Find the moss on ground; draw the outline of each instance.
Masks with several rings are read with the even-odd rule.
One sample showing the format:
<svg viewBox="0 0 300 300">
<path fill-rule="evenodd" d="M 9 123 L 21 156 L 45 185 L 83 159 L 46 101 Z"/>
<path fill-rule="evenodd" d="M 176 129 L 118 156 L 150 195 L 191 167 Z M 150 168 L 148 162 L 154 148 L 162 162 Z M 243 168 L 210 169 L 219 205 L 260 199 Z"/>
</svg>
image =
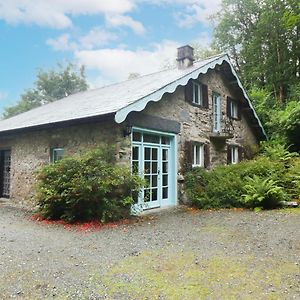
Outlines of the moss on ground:
<svg viewBox="0 0 300 300">
<path fill-rule="evenodd" d="M 94 279 L 96 283 L 102 286 L 99 291 L 100 296 L 106 294 L 109 299 L 203 299 L 207 298 L 212 299 L 283 299 L 287 297 L 287 291 L 294 283 L 296 274 L 300 272 L 300 267 L 293 263 L 274 258 L 267 258 L 258 260 L 250 256 L 226 257 L 217 255 L 207 259 L 198 259 L 192 251 L 174 251 L 174 249 L 166 249 L 161 251 L 146 251 L 137 256 L 127 258 L 120 262 L 105 275 Z"/>
</svg>

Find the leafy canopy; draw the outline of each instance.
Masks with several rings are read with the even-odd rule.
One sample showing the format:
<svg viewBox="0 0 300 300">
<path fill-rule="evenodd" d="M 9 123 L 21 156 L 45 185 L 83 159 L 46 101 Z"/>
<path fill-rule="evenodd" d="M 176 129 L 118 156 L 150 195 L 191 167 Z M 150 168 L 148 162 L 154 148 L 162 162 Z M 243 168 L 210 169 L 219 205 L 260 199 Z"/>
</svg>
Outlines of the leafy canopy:
<svg viewBox="0 0 300 300">
<path fill-rule="evenodd" d="M 3 115 L 4 118 L 8 118 L 21 113 L 37 107 L 47 103 L 49 103 L 62 98 L 78 92 L 88 90 L 88 85 L 86 79 L 84 66 L 78 70 L 73 63 L 69 63 L 65 66 L 58 64 L 58 68 L 47 71 L 41 69 L 38 72 L 36 81 L 33 88 L 27 90 L 21 95 L 21 99 L 15 105 L 5 108 Z"/>
</svg>

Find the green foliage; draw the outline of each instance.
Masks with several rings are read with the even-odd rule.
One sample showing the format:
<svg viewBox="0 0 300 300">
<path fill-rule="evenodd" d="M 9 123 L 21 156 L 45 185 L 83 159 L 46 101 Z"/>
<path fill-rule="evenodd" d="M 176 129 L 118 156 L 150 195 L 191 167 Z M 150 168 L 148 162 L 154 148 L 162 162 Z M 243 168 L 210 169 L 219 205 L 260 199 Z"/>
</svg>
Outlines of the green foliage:
<svg viewBox="0 0 300 300">
<path fill-rule="evenodd" d="M 278 161 L 283 162 L 285 166 L 287 166 L 292 162 L 293 158 L 297 157 L 299 155 L 295 152 L 290 152 L 284 143 L 284 142 L 278 139 L 274 139 L 276 140 L 271 140 L 266 142 L 262 142 L 261 145 L 261 152 L 267 157 L 274 161 Z"/>
<path fill-rule="evenodd" d="M 246 179 L 254 174 L 258 176 L 274 180 L 278 180 L 281 178 L 284 171 L 283 164 L 279 162 L 273 161 L 266 157 L 262 156 L 250 161 L 244 161 L 238 164 L 226 166 L 219 166 L 210 171 L 207 171 L 201 168 L 196 168 L 187 173 L 185 177 L 185 188 L 188 197 L 193 205 L 200 208 L 211 208 L 234 207 L 241 207 L 246 204 L 242 201 L 243 187 Z"/>
<path fill-rule="evenodd" d="M 16 104 L 10 107 L 5 108 L 3 115 L 4 119 L 10 117 L 37 107 L 42 105 L 62 98 L 78 92 L 87 90 L 88 86 L 85 76 L 85 72 L 83 67 L 79 70 L 72 64 L 70 63 L 65 66 L 58 64 L 58 70 L 50 70 L 48 71 L 40 70 L 37 75 L 37 79 L 34 84 L 34 88 L 28 89 L 21 97 L 20 101 Z"/>
<path fill-rule="evenodd" d="M 293 162 L 287 171 L 284 178 L 284 183 L 290 196 L 295 199 L 298 200 L 300 200 L 300 158 L 296 158 L 298 159 L 294 159 Z"/>
<path fill-rule="evenodd" d="M 94 150 L 77 157 L 69 157 L 46 166 L 39 170 L 37 176 L 38 180 L 37 195 L 39 210 L 43 217 L 50 219 L 61 219 L 70 222 L 79 221 L 100 220 L 104 222 L 116 220 L 130 216 L 131 206 L 133 202 L 133 193 L 138 193 L 143 181 L 138 176 L 134 175 L 126 168 L 115 165 L 112 153 L 114 153 L 111 148 L 103 149 Z"/>
<path fill-rule="evenodd" d="M 278 102 L 283 103 L 288 93 L 289 86 L 298 81 L 299 65 L 299 58 L 297 53 L 300 53 L 299 34 L 299 4 L 298 0 L 291 0 L 287 1 L 277 0 L 264 0 L 260 1 L 256 0 L 222 0 L 222 8 L 216 17 L 219 22 L 216 27 L 214 37 L 214 45 L 221 50 L 226 51 L 230 53 L 240 74 L 247 87 L 255 86 L 266 89 L 274 95 Z"/>
<path fill-rule="evenodd" d="M 246 206 L 251 207 L 262 207 L 268 209 L 279 207 L 283 201 L 287 200 L 288 196 L 282 187 L 278 185 L 278 182 L 270 178 L 265 178 L 255 175 L 252 177 L 247 177 L 244 179 L 248 182 L 243 187 L 244 194 L 242 196 L 243 201 L 245 202 Z"/>
</svg>

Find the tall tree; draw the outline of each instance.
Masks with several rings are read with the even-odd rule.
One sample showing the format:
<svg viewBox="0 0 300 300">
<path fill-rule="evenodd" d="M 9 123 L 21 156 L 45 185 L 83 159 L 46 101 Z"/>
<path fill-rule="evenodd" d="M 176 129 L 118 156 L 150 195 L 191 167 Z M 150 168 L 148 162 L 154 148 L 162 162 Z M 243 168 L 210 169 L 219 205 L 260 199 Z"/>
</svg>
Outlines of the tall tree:
<svg viewBox="0 0 300 300">
<path fill-rule="evenodd" d="M 84 67 L 82 67 L 78 70 L 72 63 L 69 63 L 65 66 L 58 64 L 58 69 L 53 69 L 48 71 L 42 70 L 38 70 L 37 79 L 34 84 L 34 87 L 25 91 L 21 96 L 21 98 L 15 105 L 5 108 L 3 115 L 4 119 L 10 117 L 37 107 L 47 103 L 49 103 L 62 98 L 78 92 L 88 90 L 88 85 L 86 79 Z"/>
<path fill-rule="evenodd" d="M 282 103 L 287 96 L 289 91 L 289 84 L 299 81 L 299 55 L 300 51 L 299 36 L 299 4 L 298 0 L 222 0 L 222 10 L 217 14 L 219 22 L 215 30 L 214 41 L 214 45 L 222 50 L 228 51 L 232 56 L 238 70 L 246 85 L 265 88 L 273 93 L 278 102 Z"/>
</svg>

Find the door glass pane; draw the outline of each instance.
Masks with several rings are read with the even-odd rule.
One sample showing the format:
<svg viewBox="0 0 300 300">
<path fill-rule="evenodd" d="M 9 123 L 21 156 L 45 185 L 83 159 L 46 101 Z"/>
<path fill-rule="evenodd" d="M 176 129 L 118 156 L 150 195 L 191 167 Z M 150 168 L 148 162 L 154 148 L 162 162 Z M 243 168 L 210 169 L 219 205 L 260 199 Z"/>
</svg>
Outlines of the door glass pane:
<svg viewBox="0 0 300 300">
<path fill-rule="evenodd" d="M 162 194 L 163 199 L 167 199 L 168 197 L 168 187 L 165 187 L 162 189 L 163 193 L 162 192 L 163 196 Z"/>
<path fill-rule="evenodd" d="M 145 147 L 144 150 L 144 159 L 146 160 L 150 160 L 151 154 L 151 149 L 149 147 Z"/>
<path fill-rule="evenodd" d="M 167 186 L 168 184 L 168 175 L 163 175 L 163 186 Z"/>
<path fill-rule="evenodd" d="M 137 174 L 139 170 L 139 165 L 138 161 L 133 161 L 132 164 L 132 172 L 133 174 Z"/>
<path fill-rule="evenodd" d="M 152 160 L 158 160 L 158 149 L 156 148 L 152 148 Z"/>
<path fill-rule="evenodd" d="M 145 177 L 146 185 L 150 187 L 151 185 L 151 176 L 150 175 L 146 175 Z"/>
<path fill-rule="evenodd" d="M 153 189 L 152 188 L 151 199 L 152 201 L 156 201 L 158 199 L 157 196 L 157 188 Z"/>
<path fill-rule="evenodd" d="M 162 163 L 163 167 L 163 173 L 168 173 L 168 162 L 164 162 Z"/>
<path fill-rule="evenodd" d="M 132 150 L 132 159 L 134 160 L 138 160 L 139 158 L 139 154 L 138 156 L 139 152 L 139 148 L 137 147 L 133 147 Z"/>
<path fill-rule="evenodd" d="M 133 132 L 133 141 L 139 141 L 140 143 L 141 139 L 141 135 L 142 136 L 140 132 Z"/>
<path fill-rule="evenodd" d="M 151 163 L 149 162 L 145 162 L 144 165 L 144 173 L 147 174 L 151 173 Z"/>
<path fill-rule="evenodd" d="M 150 200 L 150 189 L 144 189 L 144 202 L 149 202 Z"/>
<path fill-rule="evenodd" d="M 160 141 L 160 137 L 159 135 L 145 134 L 144 135 L 143 141 L 149 143 L 154 143 L 158 144 Z"/>
<path fill-rule="evenodd" d="M 157 187 L 157 178 L 158 176 L 157 175 L 153 175 L 152 178 L 152 187 Z"/>
<path fill-rule="evenodd" d="M 162 159 L 164 160 L 168 160 L 168 149 L 163 149 L 162 152 Z"/>
<path fill-rule="evenodd" d="M 152 165 L 152 171 L 151 169 L 152 173 L 153 174 L 157 174 L 157 162 L 153 162 Z"/>
</svg>

